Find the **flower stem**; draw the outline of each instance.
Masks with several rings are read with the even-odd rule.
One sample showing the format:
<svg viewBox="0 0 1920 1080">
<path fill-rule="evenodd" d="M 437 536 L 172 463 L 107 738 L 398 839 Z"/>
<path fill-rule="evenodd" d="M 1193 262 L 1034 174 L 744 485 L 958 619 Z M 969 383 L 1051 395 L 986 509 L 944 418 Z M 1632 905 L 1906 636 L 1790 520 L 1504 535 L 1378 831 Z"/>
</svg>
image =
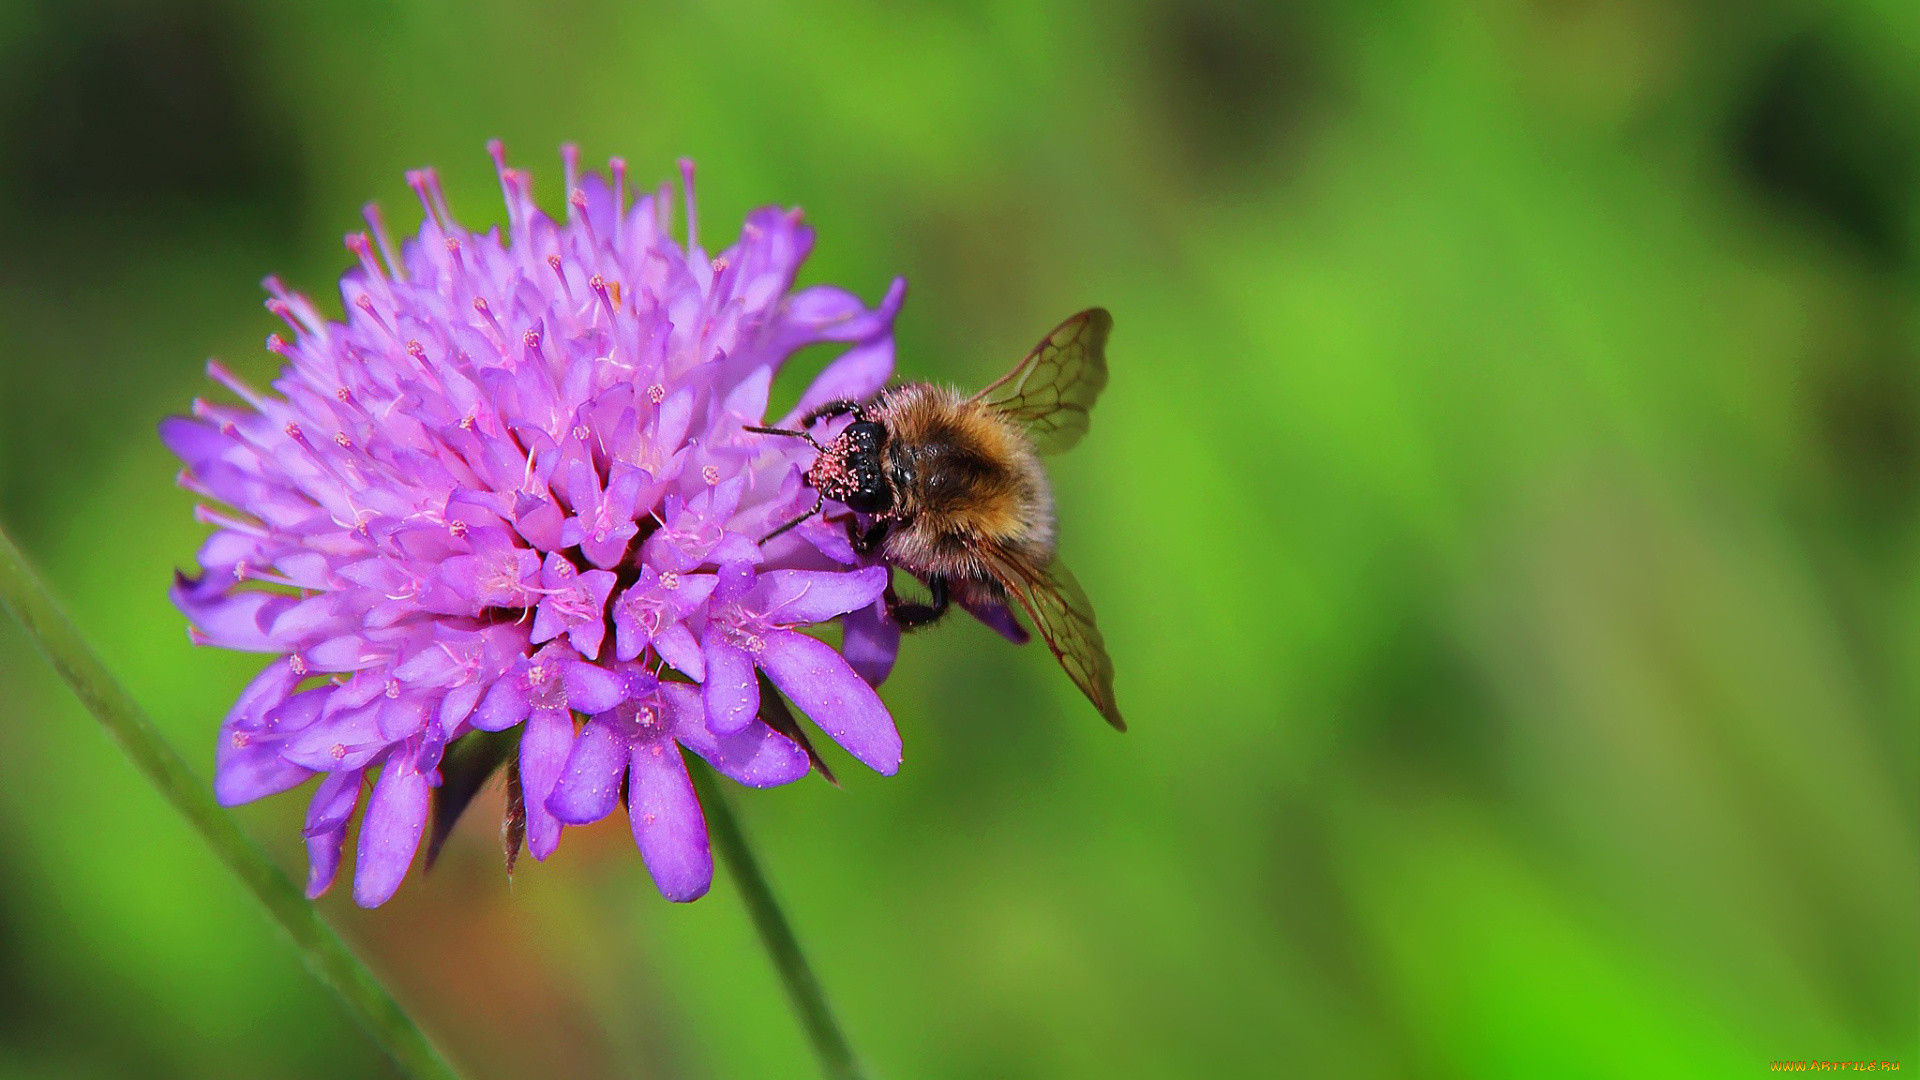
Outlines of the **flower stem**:
<svg viewBox="0 0 1920 1080">
<path fill-rule="evenodd" d="M 38 650 L 154 786 L 196 830 L 226 866 L 251 890 L 300 951 L 308 970 L 327 986 L 409 1077 L 457 1080 L 458 1074 L 281 869 L 246 834 L 212 796 L 208 784 L 191 769 L 78 634 L 10 538 L 0 528 L 0 605 L 20 623 Z"/>
<path fill-rule="evenodd" d="M 741 830 L 724 791 L 704 762 L 695 761 L 692 771 L 710 831 L 732 875 L 766 949 L 781 978 L 793 1008 L 805 1028 L 819 1060 L 823 1075 L 831 1080 L 857 1080 L 861 1075 L 847 1040 L 832 1015 L 827 999 Z"/>
</svg>

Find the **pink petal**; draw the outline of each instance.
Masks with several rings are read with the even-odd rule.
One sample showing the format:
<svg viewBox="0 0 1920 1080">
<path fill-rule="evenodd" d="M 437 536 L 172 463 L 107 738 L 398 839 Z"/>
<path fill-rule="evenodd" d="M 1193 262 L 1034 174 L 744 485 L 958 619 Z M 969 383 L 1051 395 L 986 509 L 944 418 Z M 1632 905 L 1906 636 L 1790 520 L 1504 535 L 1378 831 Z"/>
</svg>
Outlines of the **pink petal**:
<svg viewBox="0 0 1920 1080">
<path fill-rule="evenodd" d="M 758 661 L 777 687 L 817 725 L 857 759 L 884 775 L 893 775 L 900 765 L 902 746 L 896 727 L 874 690 L 848 667 L 839 654 L 821 641 L 792 631 L 774 631 L 768 635 Z"/>
<path fill-rule="evenodd" d="M 884 601 L 876 601 L 873 605 L 847 614 L 842 621 L 844 630 L 841 652 L 851 668 L 870 685 L 877 688 L 888 677 L 897 657 L 901 634 L 899 626 L 886 616 Z"/>
<path fill-rule="evenodd" d="M 376 907 L 387 901 L 403 882 L 424 832 L 429 806 L 430 787 L 426 778 L 416 769 L 412 754 L 397 752 L 389 757 L 372 791 L 359 836 L 354 881 L 354 901 L 362 907 Z"/>
<path fill-rule="evenodd" d="M 728 734 L 742 730 L 757 716 L 759 702 L 753 657 L 742 649 L 719 640 L 718 629 L 709 632 L 704 651 L 706 674 L 704 685 L 704 703 L 708 727 L 717 734 Z"/>
<path fill-rule="evenodd" d="M 553 709 L 538 709 L 528 720 L 521 740 L 520 773 L 526 817 L 528 851 L 537 859 L 544 860 L 557 848 L 561 831 L 561 823 L 548 808 L 547 804 L 567 760 L 575 737 L 572 721 L 566 713 Z"/>
<path fill-rule="evenodd" d="M 596 718 L 585 725 L 573 743 L 569 756 L 547 804 L 549 809 L 560 821 L 570 824 L 588 824 L 607 816 L 618 803 L 620 780 L 630 755 L 629 734 L 624 725 L 610 719 Z"/>
<path fill-rule="evenodd" d="M 670 741 L 664 740 L 636 748 L 632 756 L 629 783 L 630 814 L 633 834 L 644 861 L 661 894 L 670 901 L 687 902 L 706 894 L 711 884 L 713 865 L 703 814 L 677 747 Z"/>
</svg>

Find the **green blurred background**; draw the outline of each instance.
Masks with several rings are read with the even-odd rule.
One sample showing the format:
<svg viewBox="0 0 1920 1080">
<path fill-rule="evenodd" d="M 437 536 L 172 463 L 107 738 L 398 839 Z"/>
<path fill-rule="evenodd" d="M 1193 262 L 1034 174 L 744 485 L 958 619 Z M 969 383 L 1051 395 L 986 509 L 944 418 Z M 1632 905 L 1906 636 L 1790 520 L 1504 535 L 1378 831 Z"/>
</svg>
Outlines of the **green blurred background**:
<svg viewBox="0 0 1920 1080">
<path fill-rule="evenodd" d="M 560 142 L 627 158 L 643 183 L 695 156 L 710 246 L 758 203 L 801 204 L 821 236 L 806 276 L 878 297 L 896 272 L 914 283 L 899 329 L 902 375 L 983 383 L 1067 312 L 1098 302 L 1116 312 L 1112 381 L 1088 441 L 1056 465 L 1066 555 L 1099 605 L 1133 732 L 1109 733 L 1047 658 L 959 620 L 909 642 L 887 696 L 907 740 L 906 768 L 886 782 L 847 763 L 845 791 L 813 781 L 738 801 L 854 1041 L 878 1077 L 1752 1076 L 1776 1059 L 1916 1059 L 1920 781 L 1920 7 L 1907 0 L 1487 0 L 835 3 L 398 2 L 271 6 L 230 0 L 0 4 L 0 509 L 90 636 L 197 767 L 210 772 L 214 726 L 259 659 L 191 649 L 163 590 L 201 538 L 153 425 L 203 391 L 206 355 L 267 378 L 259 277 L 276 271 L 336 309 L 341 237 L 371 197 L 405 230 L 419 219 L 402 170 L 435 163 L 469 226 L 503 217 L 483 141 L 497 135 L 557 207 Z M 6 625 L 0 650 L 0 1076 L 313 1078 L 391 1074 L 244 895 Z M 442 866 L 369 914 L 339 889 L 321 902 L 472 1076 L 803 1077 L 813 1066 L 729 881 L 691 907 L 659 900 L 619 822 L 572 834 L 552 862 L 500 873 L 494 797 L 461 827 Z M 301 797 L 241 809 L 248 829 L 296 869 Z"/>
</svg>

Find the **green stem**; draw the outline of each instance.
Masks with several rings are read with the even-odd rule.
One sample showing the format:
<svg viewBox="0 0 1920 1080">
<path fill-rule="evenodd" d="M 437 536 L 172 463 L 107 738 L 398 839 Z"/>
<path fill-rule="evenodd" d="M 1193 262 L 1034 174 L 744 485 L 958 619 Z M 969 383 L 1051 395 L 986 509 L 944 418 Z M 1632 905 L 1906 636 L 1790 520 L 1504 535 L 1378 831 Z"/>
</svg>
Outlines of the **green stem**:
<svg viewBox="0 0 1920 1080">
<path fill-rule="evenodd" d="M 331 990 L 409 1077 L 457 1080 L 458 1074 L 293 883 L 212 797 L 208 784 L 191 769 L 81 638 L 5 531 L 0 528 L 0 604 L 19 622 L 39 651 L 157 789 L 196 830 L 231 871 L 243 881 L 292 940 L 311 972 Z"/>
<path fill-rule="evenodd" d="M 704 762 L 695 762 L 691 771 L 698 789 L 710 833 L 737 885 L 763 943 L 780 976 L 790 1000 L 810 1038 L 824 1074 L 830 1080 L 857 1080 L 861 1075 L 848 1042 L 833 1017 L 823 991 L 748 844 L 721 786 Z"/>
</svg>

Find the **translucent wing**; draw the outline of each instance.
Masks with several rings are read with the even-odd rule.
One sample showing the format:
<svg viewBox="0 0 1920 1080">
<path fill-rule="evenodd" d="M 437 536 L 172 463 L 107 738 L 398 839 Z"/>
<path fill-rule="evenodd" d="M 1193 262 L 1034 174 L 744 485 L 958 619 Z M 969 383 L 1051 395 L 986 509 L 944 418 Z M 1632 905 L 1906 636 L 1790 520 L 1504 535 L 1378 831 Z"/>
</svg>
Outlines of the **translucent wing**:
<svg viewBox="0 0 1920 1080">
<path fill-rule="evenodd" d="M 1104 351 L 1112 325 L 1111 316 L 1104 308 L 1092 308 L 1070 317 L 1040 342 L 1014 369 L 970 399 L 990 405 L 994 410 L 1023 424 L 1041 453 L 1057 453 L 1070 449 L 1089 428 L 1089 412 L 1108 380 Z"/>
<path fill-rule="evenodd" d="M 1021 558 L 994 546 L 981 551 L 996 579 L 1019 604 L 1069 676 L 1113 727 L 1124 732 L 1127 726 L 1118 709 L 1113 688 L 1113 670 L 1089 600 L 1071 573 L 1057 559 L 1044 569 L 1037 568 Z"/>
</svg>

